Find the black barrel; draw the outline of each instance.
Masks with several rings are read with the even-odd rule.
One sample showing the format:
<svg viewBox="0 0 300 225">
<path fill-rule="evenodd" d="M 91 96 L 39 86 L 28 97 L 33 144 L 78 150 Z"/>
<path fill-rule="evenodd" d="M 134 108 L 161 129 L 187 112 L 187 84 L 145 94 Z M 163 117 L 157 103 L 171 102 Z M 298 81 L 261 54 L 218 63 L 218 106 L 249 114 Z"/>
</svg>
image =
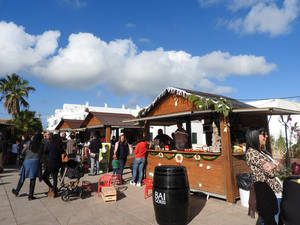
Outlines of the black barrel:
<svg viewBox="0 0 300 225">
<path fill-rule="evenodd" d="M 189 185 L 185 167 L 181 166 L 174 166 L 159 166 L 155 167 L 153 186 L 153 201 L 156 219 L 159 225 L 180 225 L 187 224 L 187 222 L 189 211 Z"/>
<path fill-rule="evenodd" d="M 300 215 L 299 211 L 300 207 L 300 185 L 298 182 L 297 184 L 297 179 L 300 179 L 300 176 L 292 176 L 285 179 L 283 185 L 283 193 L 281 205 L 281 211 L 280 215 L 282 220 L 284 224 L 289 225 L 295 225 L 300 223 Z"/>
</svg>

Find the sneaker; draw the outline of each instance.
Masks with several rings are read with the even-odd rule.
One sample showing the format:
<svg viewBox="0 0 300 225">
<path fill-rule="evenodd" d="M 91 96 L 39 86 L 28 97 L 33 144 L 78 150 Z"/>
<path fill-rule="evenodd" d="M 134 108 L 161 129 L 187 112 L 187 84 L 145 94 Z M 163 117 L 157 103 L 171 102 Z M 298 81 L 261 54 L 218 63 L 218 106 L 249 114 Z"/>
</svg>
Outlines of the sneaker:
<svg viewBox="0 0 300 225">
<path fill-rule="evenodd" d="M 136 185 L 137 187 L 141 187 L 141 183 L 139 181 Z"/>
<path fill-rule="evenodd" d="M 37 199 L 37 198 L 33 196 L 29 196 L 28 199 L 29 201 Z"/>
<path fill-rule="evenodd" d="M 137 185 L 134 183 L 136 182 L 130 181 L 130 185 L 134 185 L 132 186 Z"/>
<path fill-rule="evenodd" d="M 12 193 L 17 197 L 18 196 L 18 192 L 14 189 L 12 189 Z"/>
</svg>

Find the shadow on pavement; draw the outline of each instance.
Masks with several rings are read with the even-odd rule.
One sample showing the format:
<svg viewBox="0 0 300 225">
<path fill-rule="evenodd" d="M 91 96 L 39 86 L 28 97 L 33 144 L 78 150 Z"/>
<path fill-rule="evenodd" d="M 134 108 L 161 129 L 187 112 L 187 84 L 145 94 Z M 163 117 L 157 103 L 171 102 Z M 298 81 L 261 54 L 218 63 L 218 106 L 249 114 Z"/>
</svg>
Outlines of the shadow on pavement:
<svg viewBox="0 0 300 225">
<path fill-rule="evenodd" d="M 190 223 L 201 211 L 204 207 L 206 203 L 206 195 L 200 193 L 196 193 L 190 196 L 190 203 L 189 214 L 188 223 Z"/>
<path fill-rule="evenodd" d="M 0 183 L 0 185 L 10 184 L 10 182 L 2 182 L 4 183 Z"/>
</svg>

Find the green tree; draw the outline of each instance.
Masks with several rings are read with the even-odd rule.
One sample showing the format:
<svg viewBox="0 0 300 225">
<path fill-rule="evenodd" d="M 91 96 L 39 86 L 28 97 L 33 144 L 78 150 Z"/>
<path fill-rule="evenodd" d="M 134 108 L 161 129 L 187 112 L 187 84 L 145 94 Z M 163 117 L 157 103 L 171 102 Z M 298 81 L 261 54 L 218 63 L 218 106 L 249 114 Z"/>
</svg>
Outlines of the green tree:
<svg viewBox="0 0 300 225">
<path fill-rule="evenodd" d="M 274 149 L 275 147 L 275 139 L 273 135 L 270 135 L 270 140 L 269 138 L 270 141 L 271 149 Z"/>
<path fill-rule="evenodd" d="M 286 150 L 286 143 L 285 139 L 280 132 L 279 138 L 275 141 L 275 148 L 278 150 Z"/>
<path fill-rule="evenodd" d="M 18 75 L 14 73 L 15 74 L 9 75 L 7 75 L 6 78 L 0 79 L 0 90 L 2 93 L 1 98 L 0 96 L 0 101 L 4 99 L 4 106 L 6 109 L 8 113 L 12 115 L 12 119 L 14 120 L 19 113 L 20 111 L 20 106 L 27 108 L 30 104 L 24 99 L 28 97 L 29 91 L 35 91 L 35 88 L 33 87 L 28 86 L 29 82 Z"/>
<path fill-rule="evenodd" d="M 20 111 L 16 118 L 13 121 L 12 119 L 12 124 L 16 125 L 15 126 L 17 136 L 20 136 L 24 134 L 28 134 L 30 135 L 34 134 L 39 131 L 42 131 L 42 123 L 39 117 L 36 117 L 35 112 L 26 110 L 22 111 Z"/>
</svg>

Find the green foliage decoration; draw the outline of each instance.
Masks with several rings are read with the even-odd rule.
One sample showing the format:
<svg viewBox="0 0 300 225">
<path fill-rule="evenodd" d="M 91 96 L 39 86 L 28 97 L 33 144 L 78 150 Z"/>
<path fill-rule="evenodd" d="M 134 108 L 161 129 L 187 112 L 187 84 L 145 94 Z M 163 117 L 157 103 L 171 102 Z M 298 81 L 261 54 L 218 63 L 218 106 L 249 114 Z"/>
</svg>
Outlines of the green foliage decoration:
<svg viewBox="0 0 300 225">
<path fill-rule="evenodd" d="M 218 158 L 219 156 L 220 155 L 215 156 L 211 156 L 207 157 L 202 155 L 200 155 L 201 159 L 208 161 L 212 161 Z M 165 152 L 164 154 L 163 152 L 163 157 L 164 157 L 169 160 L 173 159 L 176 155 L 175 153 L 170 156 L 171 157 L 166 156 Z M 183 157 L 186 158 L 191 158 L 195 156 L 197 154 L 183 154 Z M 159 152 L 149 152 L 149 154 L 155 156 L 159 154 Z"/>
<path fill-rule="evenodd" d="M 218 98 L 210 97 L 212 98 L 206 97 L 200 97 L 196 95 L 195 95 L 192 94 L 185 97 L 198 108 L 203 110 L 212 109 L 216 112 L 220 114 L 223 114 L 225 118 L 226 117 L 228 116 L 232 109 L 232 106 L 230 102 L 226 99 L 221 97 L 222 98 Z"/>
<path fill-rule="evenodd" d="M 173 154 L 169 157 L 165 154 L 163 154 L 164 157 L 169 160 L 173 159 L 176 155 L 177 154 Z"/>
</svg>

